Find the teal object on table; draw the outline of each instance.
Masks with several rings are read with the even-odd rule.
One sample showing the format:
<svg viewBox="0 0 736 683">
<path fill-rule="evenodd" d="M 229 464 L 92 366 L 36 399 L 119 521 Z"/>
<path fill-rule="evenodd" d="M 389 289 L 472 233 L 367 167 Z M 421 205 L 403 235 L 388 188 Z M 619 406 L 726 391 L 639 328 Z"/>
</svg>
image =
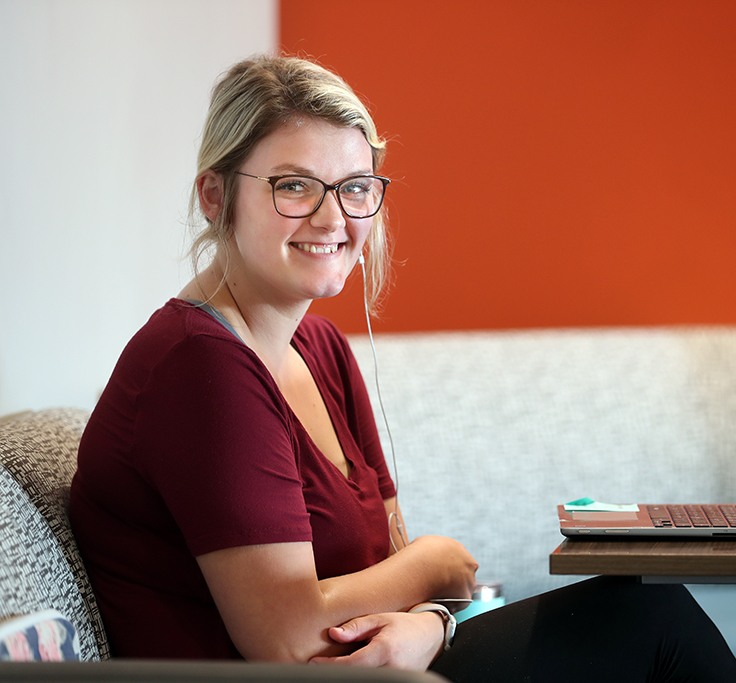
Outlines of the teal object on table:
<svg viewBox="0 0 736 683">
<path fill-rule="evenodd" d="M 497 582 L 480 583 L 473 594 L 473 600 L 469 606 L 455 614 L 456 619 L 459 623 L 478 615 L 503 606 L 507 603 L 503 597 L 501 584 Z"/>
</svg>

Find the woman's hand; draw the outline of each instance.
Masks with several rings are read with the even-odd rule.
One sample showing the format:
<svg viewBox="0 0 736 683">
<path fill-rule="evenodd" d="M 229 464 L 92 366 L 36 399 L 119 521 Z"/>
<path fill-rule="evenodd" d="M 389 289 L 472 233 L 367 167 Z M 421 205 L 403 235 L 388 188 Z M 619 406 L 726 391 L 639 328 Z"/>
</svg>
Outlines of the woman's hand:
<svg viewBox="0 0 736 683">
<path fill-rule="evenodd" d="M 478 568 L 478 564 L 474 558 L 461 543 L 451 538 L 442 536 L 421 536 L 416 539 L 405 548 L 403 552 L 412 551 L 421 552 L 429 566 L 433 567 L 432 573 L 436 579 L 432 594 L 421 598 L 427 600 L 446 598 L 471 598 L 476 584 L 476 572 Z"/>
<path fill-rule="evenodd" d="M 375 667 L 388 666 L 401 669 L 424 671 L 441 652 L 444 642 L 444 624 L 441 616 L 434 612 L 427 612 L 416 614 L 397 612 L 368 615 L 353 619 L 340 626 L 329 629 L 328 634 L 336 643 L 357 645 L 358 649 L 348 655 L 329 657 L 314 657 L 310 661 L 316 663 L 332 663 L 357 666 Z"/>
</svg>

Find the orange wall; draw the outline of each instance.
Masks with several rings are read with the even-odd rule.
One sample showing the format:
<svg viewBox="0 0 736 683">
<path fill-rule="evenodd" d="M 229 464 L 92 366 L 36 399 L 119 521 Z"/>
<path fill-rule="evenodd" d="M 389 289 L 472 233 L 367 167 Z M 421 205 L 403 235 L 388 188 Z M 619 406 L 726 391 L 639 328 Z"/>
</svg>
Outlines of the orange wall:
<svg viewBox="0 0 736 683">
<path fill-rule="evenodd" d="M 379 331 L 567 326 L 736 323 L 736 2 L 725 0 L 465 0 L 432 3 L 421 0 L 375 0 L 369 4 L 329 0 L 281 0 L 281 39 L 284 50 L 313 56 L 345 77 L 369 102 L 380 130 L 391 139 L 385 172 L 393 178 L 388 205 L 396 242 L 396 285 L 375 328 Z M 314 306 L 350 333 L 364 329 L 357 279 L 341 297 Z"/>
</svg>

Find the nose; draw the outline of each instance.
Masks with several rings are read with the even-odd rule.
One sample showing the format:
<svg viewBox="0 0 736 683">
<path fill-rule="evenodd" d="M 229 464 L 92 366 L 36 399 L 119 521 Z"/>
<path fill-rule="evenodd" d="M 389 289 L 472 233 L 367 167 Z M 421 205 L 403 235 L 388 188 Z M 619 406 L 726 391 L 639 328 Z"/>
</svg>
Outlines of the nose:
<svg viewBox="0 0 736 683">
<path fill-rule="evenodd" d="M 316 212 L 310 217 L 310 221 L 313 226 L 322 228 L 329 231 L 335 231 L 345 226 L 345 217 L 338 201 L 334 190 L 328 190 L 325 195 L 321 204 Z"/>
</svg>

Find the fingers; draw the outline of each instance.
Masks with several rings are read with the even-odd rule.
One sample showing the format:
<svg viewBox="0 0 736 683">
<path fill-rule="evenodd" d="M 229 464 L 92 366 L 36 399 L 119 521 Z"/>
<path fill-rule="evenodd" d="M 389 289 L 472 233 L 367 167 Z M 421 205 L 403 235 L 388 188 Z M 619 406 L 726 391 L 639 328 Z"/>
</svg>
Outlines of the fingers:
<svg viewBox="0 0 736 683">
<path fill-rule="evenodd" d="M 339 626 L 330 628 L 327 634 L 335 641 L 342 644 L 358 643 L 362 645 L 349 655 L 326 657 L 321 656 L 312 658 L 310 663 L 328 663 L 354 666 L 377 667 L 386 666 L 390 659 L 390 651 L 386 648 L 386 644 L 382 638 L 377 637 L 387 625 L 386 615 L 373 614 L 353 619 Z"/>
<path fill-rule="evenodd" d="M 369 616 L 360 617 L 353 619 L 340 626 L 330 628 L 328 632 L 330 638 L 339 643 L 353 643 L 367 640 L 375 636 L 385 623 L 376 615 L 367 615 Z"/>
<path fill-rule="evenodd" d="M 475 576 L 479 564 L 463 545 L 454 539 L 442 536 L 420 536 L 411 543 L 409 548 L 414 548 L 417 552 L 422 553 L 432 571 L 430 578 L 434 584 L 431 588 L 433 596 L 438 595 L 445 597 L 470 597 L 476 580 Z"/>
<path fill-rule="evenodd" d="M 348 655 L 329 657 L 314 657 L 310 661 L 316 663 L 328 663 L 372 667 L 390 666 L 401 669 L 425 670 L 440 652 L 444 639 L 444 630 L 441 620 L 433 613 L 426 612 L 421 614 L 395 613 L 386 613 L 361 617 L 349 621 L 339 627 L 329 629 L 329 636 L 338 643 L 356 645 L 355 651 Z"/>
<path fill-rule="evenodd" d="M 360 666 L 374 668 L 384 666 L 388 664 L 385 654 L 380 646 L 368 644 L 349 655 L 330 657 L 319 656 L 311 658 L 309 663 L 322 664 L 335 664 L 351 666 Z"/>
<path fill-rule="evenodd" d="M 361 642 L 361 646 L 349 655 L 333 656 L 319 656 L 311 659 L 309 663 L 338 664 L 352 666 L 358 666 L 374 668 L 392 665 L 392 649 L 385 638 L 380 637 L 381 628 L 371 624 L 372 616 L 353 620 L 345 624 L 349 628 L 336 627 L 330 630 L 330 636 L 334 635 L 345 638 L 336 642 L 347 643 Z"/>
</svg>

